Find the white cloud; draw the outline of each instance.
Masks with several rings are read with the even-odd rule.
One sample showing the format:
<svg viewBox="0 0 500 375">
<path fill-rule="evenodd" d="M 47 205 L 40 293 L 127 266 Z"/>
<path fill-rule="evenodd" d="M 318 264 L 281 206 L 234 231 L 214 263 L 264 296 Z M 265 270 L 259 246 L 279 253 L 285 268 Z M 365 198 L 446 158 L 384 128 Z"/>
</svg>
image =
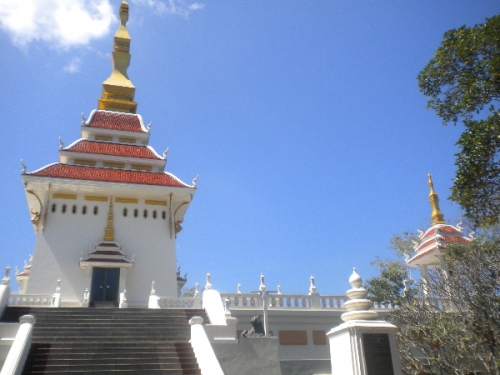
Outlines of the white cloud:
<svg viewBox="0 0 500 375">
<path fill-rule="evenodd" d="M 88 44 L 91 39 L 99 38 L 107 34 L 111 24 L 116 20 L 115 11 L 107 0 L 0 0 L 0 28 L 10 35 L 12 41 L 16 46 L 24 47 L 34 41 L 43 41 L 51 43 L 56 47 L 68 48 L 72 46 Z"/>
<path fill-rule="evenodd" d="M 80 58 L 76 57 L 77 58 L 73 58 L 65 68 L 64 66 L 64 71 L 71 73 L 75 73 L 79 71 L 80 70 L 81 62 Z"/>
<path fill-rule="evenodd" d="M 166 1 L 158 0 L 130 0 L 135 4 L 148 6 L 158 13 L 164 14 L 168 14 L 179 15 L 186 18 L 194 11 L 204 9 L 204 4 L 198 3 L 197 2 L 188 4 L 183 0 L 164 0 Z"/>
</svg>

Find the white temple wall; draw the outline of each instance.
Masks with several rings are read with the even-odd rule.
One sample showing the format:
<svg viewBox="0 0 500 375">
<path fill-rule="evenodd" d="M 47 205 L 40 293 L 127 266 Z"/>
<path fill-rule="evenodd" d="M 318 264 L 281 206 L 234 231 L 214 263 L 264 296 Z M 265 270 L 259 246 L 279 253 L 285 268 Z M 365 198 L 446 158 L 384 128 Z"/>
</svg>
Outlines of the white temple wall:
<svg viewBox="0 0 500 375">
<path fill-rule="evenodd" d="M 68 199 L 51 199 L 43 233 L 38 232 L 35 247 L 30 275 L 26 292 L 28 294 L 51 294 L 55 291 L 57 278 L 61 278 L 61 285 L 62 301 L 66 303 L 76 303 L 81 302 L 85 288 L 84 283 L 84 270 L 80 269 L 79 262 L 81 257 L 86 257 L 96 244 L 102 241 L 105 226 L 106 226 L 109 202 L 94 202 L 84 201 L 82 196 L 78 196 L 76 200 Z M 87 206 L 87 214 L 82 214 L 82 206 Z M 72 213 L 73 204 L 77 207 L 76 214 Z M 93 210 L 96 205 L 98 209 L 98 214 L 94 215 Z M 66 212 L 62 213 L 62 206 L 66 204 Z M 52 204 L 56 205 L 55 212 L 52 212 Z"/>
<path fill-rule="evenodd" d="M 80 268 L 79 262 L 81 257 L 85 259 L 98 243 L 102 242 L 109 209 L 109 202 L 86 201 L 83 194 L 79 194 L 76 200 L 68 199 L 51 199 L 43 233 L 38 232 L 31 272 L 26 294 L 53 294 L 57 284 L 56 279 L 61 278 L 62 305 L 72 305 L 81 303 L 86 285 L 85 280 L 85 271 Z M 168 207 L 143 204 L 144 199 L 140 199 L 138 204 L 114 203 L 114 216 L 115 242 L 119 244 L 129 261 L 135 253 L 134 266 L 126 275 L 127 300 L 130 306 L 146 306 L 151 288 L 151 283 L 154 279 L 156 292 L 162 296 L 177 297 L 175 242 L 175 232 L 170 237 Z M 124 207 L 128 210 L 127 218 L 122 215 Z M 86 214 L 81 213 L 84 205 L 88 208 Z M 67 212 L 62 214 L 62 207 L 65 203 Z M 72 206 L 76 204 L 76 214 L 72 213 Z M 56 211 L 52 212 L 52 204 L 56 204 Z M 94 207 L 98 207 L 98 213 L 94 216 Z M 134 209 L 138 209 L 138 215 L 134 218 Z M 162 213 L 165 209 L 166 217 L 162 219 Z M 157 213 L 157 218 L 153 218 L 154 209 Z M 147 210 L 147 218 L 144 218 L 144 210 Z"/>
<path fill-rule="evenodd" d="M 152 281 L 155 281 L 155 288 L 157 295 L 167 297 L 177 297 L 176 259 L 175 250 L 175 232 L 170 236 L 168 213 L 168 206 L 161 206 L 141 204 L 129 204 L 115 203 L 115 241 L 122 246 L 122 250 L 130 260 L 135 253 L 133 268 L 127 274 L 126 283 L 128 306 L 136 305 L 147 306 Z M 128 210 L 127 218 L 122 215 L 124 207 Z M 133 214 L 135 209 L 139 211 L 136 219 Z M 144 209 L 148 212 L 148 217 L 144 219 Z M 157 218 L 153 219 L 153 211 L 157 211 Z M 166 219 L 162 218 L 162 211 L 166 211 Z"/>
</svg>

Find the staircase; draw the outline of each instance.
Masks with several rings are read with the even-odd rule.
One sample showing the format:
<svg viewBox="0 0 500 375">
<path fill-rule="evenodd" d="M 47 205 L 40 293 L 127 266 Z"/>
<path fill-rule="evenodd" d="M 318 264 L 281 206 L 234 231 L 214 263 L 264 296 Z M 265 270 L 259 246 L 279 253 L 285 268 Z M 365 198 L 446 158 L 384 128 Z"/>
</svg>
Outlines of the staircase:
<svg viewBox="0 0 500 375">
<path fill-rule="evenodd" d="M 188 320 L 194 316 L 201 316 L 208 322 L 204 309 L 129 309 L 107 308 L 103 309 L 81 308 L 49 308 L 7 307 L 0 321 L 5 322 L 18 322 L 21 315 L 30 314 L 36 317 L 33 333 L 32 344 L 24 369 L 23 374 L 158 374 L 201 374 L 189 341 L 190 337 L 190 327 Z"/>
</svg>

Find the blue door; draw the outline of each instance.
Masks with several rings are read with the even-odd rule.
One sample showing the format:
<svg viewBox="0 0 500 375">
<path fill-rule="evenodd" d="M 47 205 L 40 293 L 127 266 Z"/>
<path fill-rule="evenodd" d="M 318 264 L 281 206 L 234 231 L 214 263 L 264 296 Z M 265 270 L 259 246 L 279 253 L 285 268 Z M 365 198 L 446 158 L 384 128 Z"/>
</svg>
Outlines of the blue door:
<svg viewBox="0 0 500 375">
<path fill-rule="evenodd" d="M 118 306 L 119 280 L 120 269 L 116 268 L 95 268 L 94 266 L 92 274 L 90 305 L 91 307 L 98 306 Z"/>
</svg>

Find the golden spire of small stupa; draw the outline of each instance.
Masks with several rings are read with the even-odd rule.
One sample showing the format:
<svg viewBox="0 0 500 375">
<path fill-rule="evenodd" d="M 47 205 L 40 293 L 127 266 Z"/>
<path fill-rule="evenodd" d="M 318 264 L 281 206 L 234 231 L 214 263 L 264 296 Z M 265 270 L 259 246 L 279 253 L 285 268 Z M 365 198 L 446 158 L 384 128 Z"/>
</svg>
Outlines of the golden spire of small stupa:
<svg viewBox="0 0 500 375">
<path fill-rule="evenodd" d="M 114 198 L 110 197 L 110 201 L 109 210 L 108 214 L 107 225 L 104 231 L 105 232 L 104 237 L 104 241 L 114 241 L 114 237 L 113 216 L 113 199 Z"/>
<path fill-rule="evenodd" d="M 113 70 L 110 76 L 102 84 L 103 89 L 102 96 L 98 102 L 98 108 L 102 110 L 107 110 L 132 113 L 136 113 L 137 103 L 133 101 L 135 92 L 135 87 L 129 79 L 127 73 L 127 69 L 130 63 L 131 56 L 129 52 L 130 48 L 131 39 L 126 28 L 126 23 L 128 19 L 129 6 L 126 0 L 123 0 L 120 6 L 119 14 L 120 20 L 120 25 L 114 37 L 114 49 L 112 55 L 112 64 Z"/>
<path fill-rule="evenodd" d="M 428 174 L 428 182 L 430 189 L 429 200 L 431 205 L 432 211 L 431 216 L 432 220 L 433 218 L 432 225 L 441 224 L 445 224 L 444 215 L 441 211 L 439 207 L 439 200 L 438 195 L 435 191 L 433 186 L 433 182 L 430 174 Z"/>
</svg>

